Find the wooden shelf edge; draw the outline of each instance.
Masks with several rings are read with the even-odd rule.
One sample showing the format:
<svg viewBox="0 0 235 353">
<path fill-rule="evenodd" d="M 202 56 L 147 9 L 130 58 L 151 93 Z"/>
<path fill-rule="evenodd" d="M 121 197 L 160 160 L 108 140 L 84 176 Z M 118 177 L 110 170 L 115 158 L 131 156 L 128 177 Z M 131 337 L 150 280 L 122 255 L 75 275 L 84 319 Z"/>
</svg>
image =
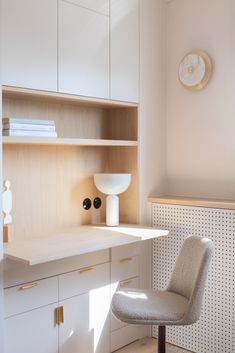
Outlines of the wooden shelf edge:
<svg viewBox="0 0 235 353">
<path fill-rule="evenodd" d="M 97 106 L 103 108 L 138 108 L 138 104 L 136 103 L 117 101 L 105 99 L 95 98 L 71 94 L 40 90 L 24 88 L 9 86 L 2 86 L 2 90 L 3 98 L 11 98 L 13 97 L 18 98 L 22 97 L 23 98 L 27 98 L 49 100 L 58 101 L 61 103 L 87 105 L 93 106 Z"/>
<path fill-rule="evenodd" d="M 175 205 L 189 206 L 196 207 L 203 207 L 207 208 L 224 209 L 235 210 L 235 201 L 231 200 L 214 199 L 200 198 L 189 197 L 173 196 L 162 196 L 160 197 L 151 197 L 147 198 L 147 202 L 154 203 L 162 204 Z"/>
<path fill-rule="evenodd" d="M 3 137 L 2 140 L 3 144 L 15 144 L 38 145 L 51 145 L 74 146 L 120 146 L 127 146 L 134 147 L 138 146 L 138 142 L 136 141 L 122 140 L 113 140 L 91 139 L 86 139 L 64 138 L 60 138 L 26 137 Z"/>
</svg>

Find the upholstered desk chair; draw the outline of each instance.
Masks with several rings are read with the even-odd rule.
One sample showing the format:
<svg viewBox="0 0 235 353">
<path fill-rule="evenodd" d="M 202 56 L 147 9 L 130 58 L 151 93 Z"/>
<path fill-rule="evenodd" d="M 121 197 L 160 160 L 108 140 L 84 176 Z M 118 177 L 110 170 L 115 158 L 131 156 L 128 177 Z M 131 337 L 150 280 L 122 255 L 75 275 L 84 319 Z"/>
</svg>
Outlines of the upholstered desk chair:
<svg viewBox="0 0 235 353">
<path fill-rule="evenodd" d="M 165 290 L 157 290 L 123 289 L 118 289 L 113 297 L 112 304 L 112 312 L 118 319 L 126 323 L 132 324 L 151 325 L 158 325 L 158 353 L 165 353 L 166 346 L 165 341 L 165 327 L 168 325 L 190 325 L 199 320 L 206 279 L 209 266 L 213 250 L 213 243 L 210 239 L 195 236 L 191 236 L 185 240 L 177 259 L 175 265 L 169 284 Z"/>
</svg>

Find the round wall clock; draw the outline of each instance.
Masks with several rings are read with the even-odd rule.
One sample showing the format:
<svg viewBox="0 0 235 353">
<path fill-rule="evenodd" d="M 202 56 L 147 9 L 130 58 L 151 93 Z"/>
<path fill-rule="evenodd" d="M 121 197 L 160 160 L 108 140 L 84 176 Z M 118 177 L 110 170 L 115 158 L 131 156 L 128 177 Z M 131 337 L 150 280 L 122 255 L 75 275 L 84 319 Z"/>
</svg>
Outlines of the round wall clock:
<svg viewBox="0 0 235 353">
<path fill-rule="evenodd" d="M 212 70 L 212 64 L 211 60 L 209 56 L 206 52 L 199 50 L 193 51 L 189 53 L 184 57 L 179 66 L 179 79 L 183 86 L 191 90 L 199 90 L 206 86 L 211 76 Z"/>
</svg>

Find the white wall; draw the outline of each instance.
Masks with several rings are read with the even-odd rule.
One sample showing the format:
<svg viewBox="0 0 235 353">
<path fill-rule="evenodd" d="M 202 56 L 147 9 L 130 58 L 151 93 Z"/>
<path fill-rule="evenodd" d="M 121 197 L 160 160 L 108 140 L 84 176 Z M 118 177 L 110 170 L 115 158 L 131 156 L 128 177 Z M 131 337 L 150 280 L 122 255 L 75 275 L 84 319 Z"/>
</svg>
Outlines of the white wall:
<svg viewBox="0 0 235 353">
<path fill-rule="evenodd" d="M 141 221 L 146 221 L 146 196 L 164 194 L 166 165 L 165 134 L 165 69 L 165 4 L 163 0 L 140 0 L 140 115 L 139 119 L 140 143 L 140 201 Z"/>
<path fill-rule="evenodd" d="M 235 40 L 234 22 L 235 24 L 234 0 L 175 0 L 167 4 L 167 98 L 166 102 L 167 112 L 167 170 L 168 182 L 167 193 L 170 194 L 235 199 L 235 56 L 234 52 Z M 214 67 L 213 76 L 208 86 L 200 92 L 190 92 L 183 88 L 179 82 L 177 77 L 179 61 L 188 51 L 201 48 L 207 51 L 213 59 Z"/>
</svg>

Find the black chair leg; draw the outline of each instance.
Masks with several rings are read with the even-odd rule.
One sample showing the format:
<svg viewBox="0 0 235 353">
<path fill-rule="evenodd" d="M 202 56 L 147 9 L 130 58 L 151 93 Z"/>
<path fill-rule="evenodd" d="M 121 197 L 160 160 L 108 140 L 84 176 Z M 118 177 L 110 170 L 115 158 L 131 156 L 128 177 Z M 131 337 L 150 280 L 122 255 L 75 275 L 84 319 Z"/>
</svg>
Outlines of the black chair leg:
<svg viewBox="0 0 235 353">
<path fill-rule="evenodd" d="M 158 353 L 166 353 L 166 327 L 164 326 L 159 326 L 158 329 Z"/>
</svg>

